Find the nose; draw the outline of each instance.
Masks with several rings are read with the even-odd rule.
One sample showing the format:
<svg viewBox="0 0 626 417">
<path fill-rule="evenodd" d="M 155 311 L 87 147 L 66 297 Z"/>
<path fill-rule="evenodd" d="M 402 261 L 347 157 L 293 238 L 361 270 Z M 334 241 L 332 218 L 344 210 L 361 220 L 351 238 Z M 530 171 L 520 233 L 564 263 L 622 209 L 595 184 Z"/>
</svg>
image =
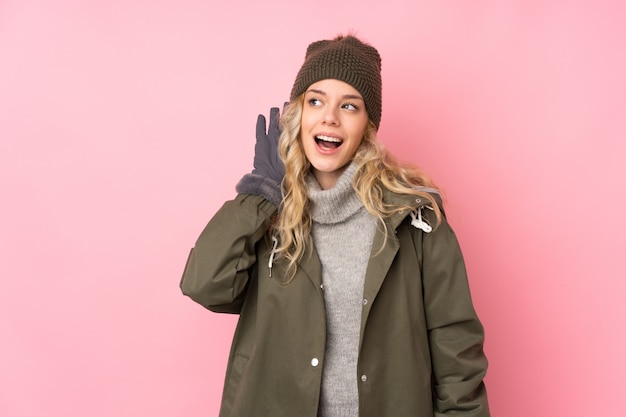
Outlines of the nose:
<svg viewBox="0 0 626 417">
<path fill-rule="evenodd" d="M 328 106 L 325 110 L 323 116 L 323 122 L 324 124 L 333 125 L 338 125 L 339 121 L 339 118 L 337 117 L 336 108 L 332 106 Z"/>
</svg>

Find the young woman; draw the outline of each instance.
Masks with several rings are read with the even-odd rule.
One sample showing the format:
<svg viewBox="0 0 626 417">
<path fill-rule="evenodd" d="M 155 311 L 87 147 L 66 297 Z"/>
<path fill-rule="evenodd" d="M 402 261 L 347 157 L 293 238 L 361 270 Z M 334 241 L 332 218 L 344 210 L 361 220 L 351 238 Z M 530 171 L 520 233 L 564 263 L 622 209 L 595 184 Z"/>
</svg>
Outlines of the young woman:
<svg viewBox="0 0 626 417">
<path fill-rule="evenodd" d="M 379 53 L 373 47 L 350 35 L 310 44 L 279 125 L 277 108 L 271 110 L 268 132 L 264 116 L 258 116 L 254 169 L 237 184 L 237 197 L 225 203 L 205 227 L 189 257 L 181 283 L 182 292 L 212 311 L 240 314 L 229 359 L 220 417 L 341 417 L 490 416 L 483 379 L 488 365 L 483 350 L 483 330 L 472 304 L 463 259 L 457 240 L 443 213 L 440 196 L 428 176 L 415 168 L 398 164 L 375 138 L 381 116 L 381 81 Z"/>
</svg>

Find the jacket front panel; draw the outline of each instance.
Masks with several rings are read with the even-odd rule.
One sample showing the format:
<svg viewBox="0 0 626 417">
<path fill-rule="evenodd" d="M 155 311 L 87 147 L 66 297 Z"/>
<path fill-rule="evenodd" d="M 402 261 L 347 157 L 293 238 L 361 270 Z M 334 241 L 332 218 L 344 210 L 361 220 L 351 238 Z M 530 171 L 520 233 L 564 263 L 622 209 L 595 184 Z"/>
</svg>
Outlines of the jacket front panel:
<svg viewBox="0 0 626 417">
<path fill-rule="evenodd" d="M 273 265 L 272 277 L 269 277 L 268 254 L 251 273 L 231 350 L 232 369 L 227 369 L 226 386 L 223 396 L 222 415 L 227 416 L 316 416 L 320 392 L 326 333 L 324 315 L 324 305 L 320 287 L 315 285 L 302 269 L 288 286 L 279 280 L 282 265 Z M 271 248 L 264 240 L 257 244 L 258 253 L 270 254 Z M 242 358 L 236 367 L 232 358 Z"/>
<path fill-rule="evenodd" d="M 483 332 L 472 306 L 460 250 L 453 233 L 445 221 L 430 235 L 412 226 L 407 216 L 398 216 L 387 221 L 387 237 L 381 227 L 375 238 L 365 280 L 358 367 L 355 376 L 359 387 L 360 417 L 433 415 L 489 416 L 482 380 L 487 367 L 482 348 Z M 325 346 L 325 316 L 320 262 L 311 242 L 292 282 L 284 286 L 284 270 L 281 262 L 275 262 L 270 273 L 271 240 L 267 232 L 275 208 L 261 197 L 240 195 L 216 214 L 198 240 L 189 258 L 181 284 L 184 293 L 209 309 L 220 312 L 240 313 L 229 360 L 220 416 L 272 417 L 291 416 L 317 417 Z"/>
</svg>

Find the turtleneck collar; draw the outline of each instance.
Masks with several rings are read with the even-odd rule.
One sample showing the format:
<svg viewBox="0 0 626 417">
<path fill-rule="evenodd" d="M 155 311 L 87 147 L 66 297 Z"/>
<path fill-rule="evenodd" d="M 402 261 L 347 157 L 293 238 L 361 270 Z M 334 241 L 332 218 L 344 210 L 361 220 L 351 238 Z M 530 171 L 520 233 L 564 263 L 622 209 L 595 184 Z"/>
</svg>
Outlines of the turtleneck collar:
<svg viewBox="0 0 626 417">
<path fill-rule="evenodd" d="M 327 190 L 323 190 L 312 173 L 308 174 L 306 179 L 307 183 L 308 196 L 311 204 L 310 207 L 311 216 L 313 221 L 324 224 L 330 224 L 342 222 L 357 212 L 363 205 L 352 187 L 352 183 L 356 169 L 356 165 L 351 162 L 338 179 L 334 187 Z"/>
</svg>

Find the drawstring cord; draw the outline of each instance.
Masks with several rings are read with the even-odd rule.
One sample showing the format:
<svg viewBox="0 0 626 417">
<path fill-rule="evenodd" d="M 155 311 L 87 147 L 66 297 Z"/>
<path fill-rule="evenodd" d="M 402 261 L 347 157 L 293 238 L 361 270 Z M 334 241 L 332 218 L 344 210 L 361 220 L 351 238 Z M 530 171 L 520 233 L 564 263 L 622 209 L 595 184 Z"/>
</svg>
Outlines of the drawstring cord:
<svg viewBox="0 0 626 417">
<path fill-rule="evenodd" d="M 423 207 L 433 210 L 433 208 L 429 206 L 423 206 L 417 209 L 417 214 L 413 210 L 410 214 L 412 218 L 411 224 L 418 229 L 420 229 L 429 234 L 432 230 L 432 228 L 422 217 L 422 211 Z"/>
<path fill-rule="evenodd" d="M 271 278 L 272 276 L 272 272 L 273 262 L 277 247 L 278 243 L 278 239 L 274 236 L 272 236 L 273 246 L 272 250 L 270 254 L 268 266 L 269 268 L 269 277 Z"/>
</svg>

